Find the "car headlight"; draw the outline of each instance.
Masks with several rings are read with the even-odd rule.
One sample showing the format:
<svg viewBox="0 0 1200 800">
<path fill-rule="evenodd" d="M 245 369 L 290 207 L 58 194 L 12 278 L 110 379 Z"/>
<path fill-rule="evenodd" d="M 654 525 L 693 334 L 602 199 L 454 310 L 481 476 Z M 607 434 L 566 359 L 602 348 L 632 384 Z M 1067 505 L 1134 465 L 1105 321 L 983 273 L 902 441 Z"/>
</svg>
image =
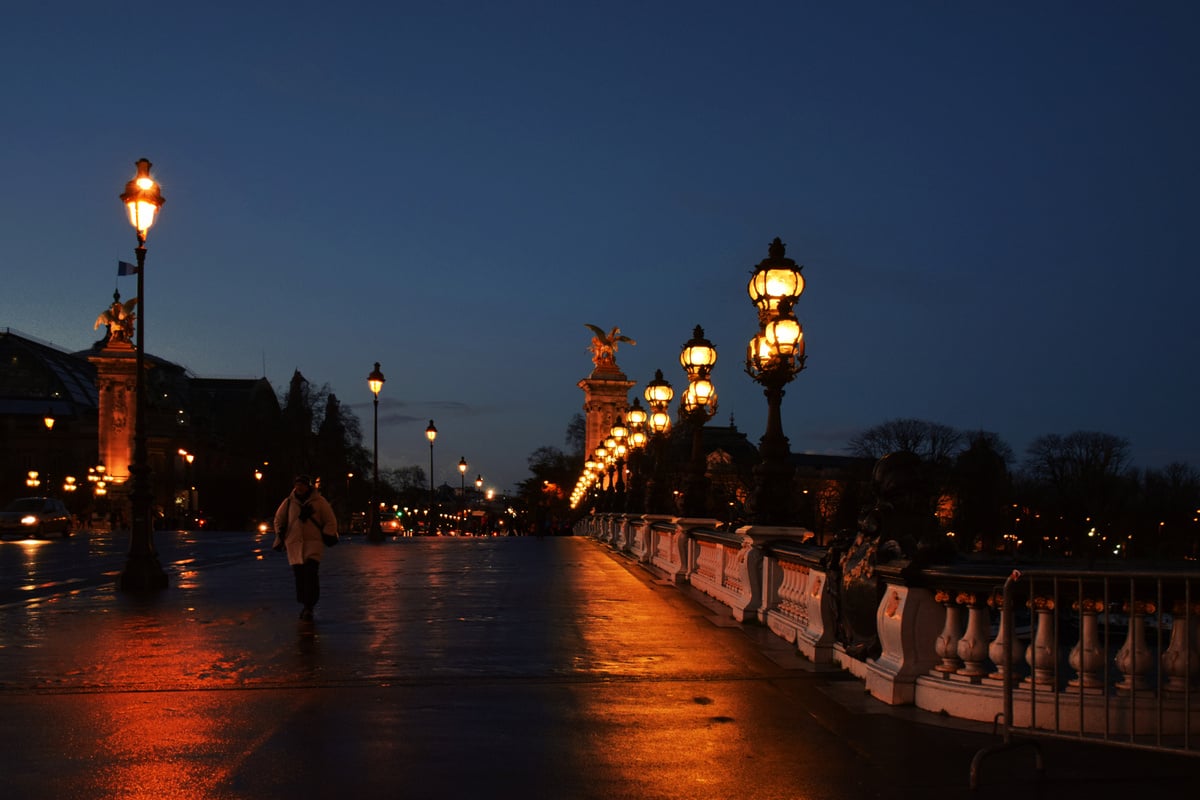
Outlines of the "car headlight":
<svg viewBox="0 0 1200 800">
<path fill-rule="evenodd" d="M 21 524 L 28 526 L 35 526 L 38 522 L 38 518 L 33 515 L 26 515 L 21 518 Z"/>
</svg>

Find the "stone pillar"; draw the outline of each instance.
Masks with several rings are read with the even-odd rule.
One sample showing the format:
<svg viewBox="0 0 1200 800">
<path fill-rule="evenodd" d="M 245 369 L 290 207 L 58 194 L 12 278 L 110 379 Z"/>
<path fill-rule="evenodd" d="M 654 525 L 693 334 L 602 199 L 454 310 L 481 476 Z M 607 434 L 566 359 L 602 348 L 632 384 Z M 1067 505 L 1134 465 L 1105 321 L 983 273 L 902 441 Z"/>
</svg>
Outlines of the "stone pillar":
<svg viewBox="0 0 1200 800">
<path fill-rule="evenodd" d="M 886 582 L 885 594 L 878 607 L 876 621 L 882 651 L 878 659 L 867 659 L 865 688 L 874 697 L 891 705 L 911 704 L 915 699 L 915 678 L 930 671 L 937 662 L 936 641 L 945 619 L 944 611 L 928 589 L 906 586 L 901 582 L 890 579 Z"/>
<path fill-rule="evenodd" d="M 133 450 L 134 420 L 136 413 L 136 371 L 135 352 L 131 345 L 119 343 L 108 345 L 96 354 L 87 357 L 96 368 L 99 399 L 98 416 L 98 452 L 100 461 L 113 481 L 120 483 L 128 479 Z"/>
<path fill-rule="evenodd" d="M 136 352 L 133 346 L 124 339 L 111 337 L 102 349 L 87 357 L 97 370 L 98 408 L 98 459 L 105 468 L 111 507 L 123 518 L 117 522 L 128 525 L 131 518 L 128 493 L 130 486 L 130 465 L 133 459 L 136 406 Z"/>
<path fill-rule="evenodd" d="M 613 359 L 599 359 L 590 376 L 577 384 L 585 393 L 584 407 L 586 423 L 585 457 L 589 457 L 609 435 L 612 426 L 618 417 L 623 417 L 628 405 L 628 392 L 635 384 L 618 368 Z"/>
</svg>

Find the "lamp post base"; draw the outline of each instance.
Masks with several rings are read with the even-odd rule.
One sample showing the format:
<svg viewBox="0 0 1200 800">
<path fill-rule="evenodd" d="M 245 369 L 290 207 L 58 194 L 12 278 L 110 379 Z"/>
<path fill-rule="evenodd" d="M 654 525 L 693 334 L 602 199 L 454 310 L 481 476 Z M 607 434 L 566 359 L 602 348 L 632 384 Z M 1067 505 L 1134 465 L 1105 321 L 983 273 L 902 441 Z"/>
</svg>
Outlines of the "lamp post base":
<svg viewBox="0 0 1200 800">
<path fill-rule="evenodd" d="M 755 483 L 750 506 L 750 518 L 754 523 L 762 525 L 783 525 L 792 524 L 794 513 L 792 495 L 794 470 L 791 465 L 783 461 L 764 461 L 754 468 Z"/>
<path fill-rule="evenodd" d="M 147 593 L 159 591 L 166 589 L 168 585 L 168 578 L 158 560 L 157 555 L 152 553 L 138 556 L 130 555 L 123 570 L 118 579 L 118 588 L 122 591 L 133 593 Z"/>
</svg>

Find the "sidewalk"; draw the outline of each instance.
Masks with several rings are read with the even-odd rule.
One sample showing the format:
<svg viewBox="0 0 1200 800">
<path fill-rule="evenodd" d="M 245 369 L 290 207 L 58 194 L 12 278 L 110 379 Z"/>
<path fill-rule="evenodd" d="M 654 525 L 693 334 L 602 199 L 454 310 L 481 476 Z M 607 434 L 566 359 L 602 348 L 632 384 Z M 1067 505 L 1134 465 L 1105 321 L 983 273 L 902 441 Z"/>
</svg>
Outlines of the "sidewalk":
<svg viewBox="0 0 1200 800">
<path fill-rule="evenodd" d="M 0 758 L 6 797 L 17 798 L 640 798 L 967 798 L 970 761 L 979 748 L 999 742 L 987 726 L 959 726 L 912 709 L 890 709 L 862 695 L 861 683 L 816 669 L 756 626 L 739 626 L 683 589 L 662 583 L 589 539 L 568 538 L 414 539 L 371 545 L 355 538 L 327 553 L 316 623 L 298 622 L 288 566 L 271 551 L 207 564 L 167 564 L 172 587 L 150 602 L 119 595 L 108 585 L 0 607 Z M 1046 741 L 1044 797 L 1101 799 L 1141 792 L 1194 792 L 1200 766 L 1194 759 Z M 1007 797 L 1032 790 L 1032 755 L 1025 749 L 988 760 L 981 797 Z"/>
</svg>

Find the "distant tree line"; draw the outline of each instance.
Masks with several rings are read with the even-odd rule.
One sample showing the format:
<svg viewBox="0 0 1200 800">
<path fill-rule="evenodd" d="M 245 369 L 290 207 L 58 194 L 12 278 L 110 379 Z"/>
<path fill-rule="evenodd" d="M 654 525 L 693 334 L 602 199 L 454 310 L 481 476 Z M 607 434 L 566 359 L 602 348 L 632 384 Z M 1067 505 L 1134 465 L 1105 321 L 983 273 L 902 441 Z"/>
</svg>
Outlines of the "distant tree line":
<svg viewBox="0 0 1200 800">
<path fill-rule="evenodd" d="M 1012 552 L 1015 548 L 1026 554 L 1094 559 L 1099 557 L 1196 558 L 1200 553 L 1200 473 L 1188 463 L 1172 463 L 1158 469 L 1133 467 L 1128 440 L 1109 433 L 1090 431 L 1041 435 L 1031 442 L 1018 464 L 1010 447 L 991 431 L 963 431 L 929 421 L 905 418 L 886 421 L 857 434 L 847 445 L 848 453 L 873 460 L 898 450 L 918 455 L 932 491 L 931 508 L 947 534 L 952 533 L 959 549 L 992 552 Z"/>
</svg>

